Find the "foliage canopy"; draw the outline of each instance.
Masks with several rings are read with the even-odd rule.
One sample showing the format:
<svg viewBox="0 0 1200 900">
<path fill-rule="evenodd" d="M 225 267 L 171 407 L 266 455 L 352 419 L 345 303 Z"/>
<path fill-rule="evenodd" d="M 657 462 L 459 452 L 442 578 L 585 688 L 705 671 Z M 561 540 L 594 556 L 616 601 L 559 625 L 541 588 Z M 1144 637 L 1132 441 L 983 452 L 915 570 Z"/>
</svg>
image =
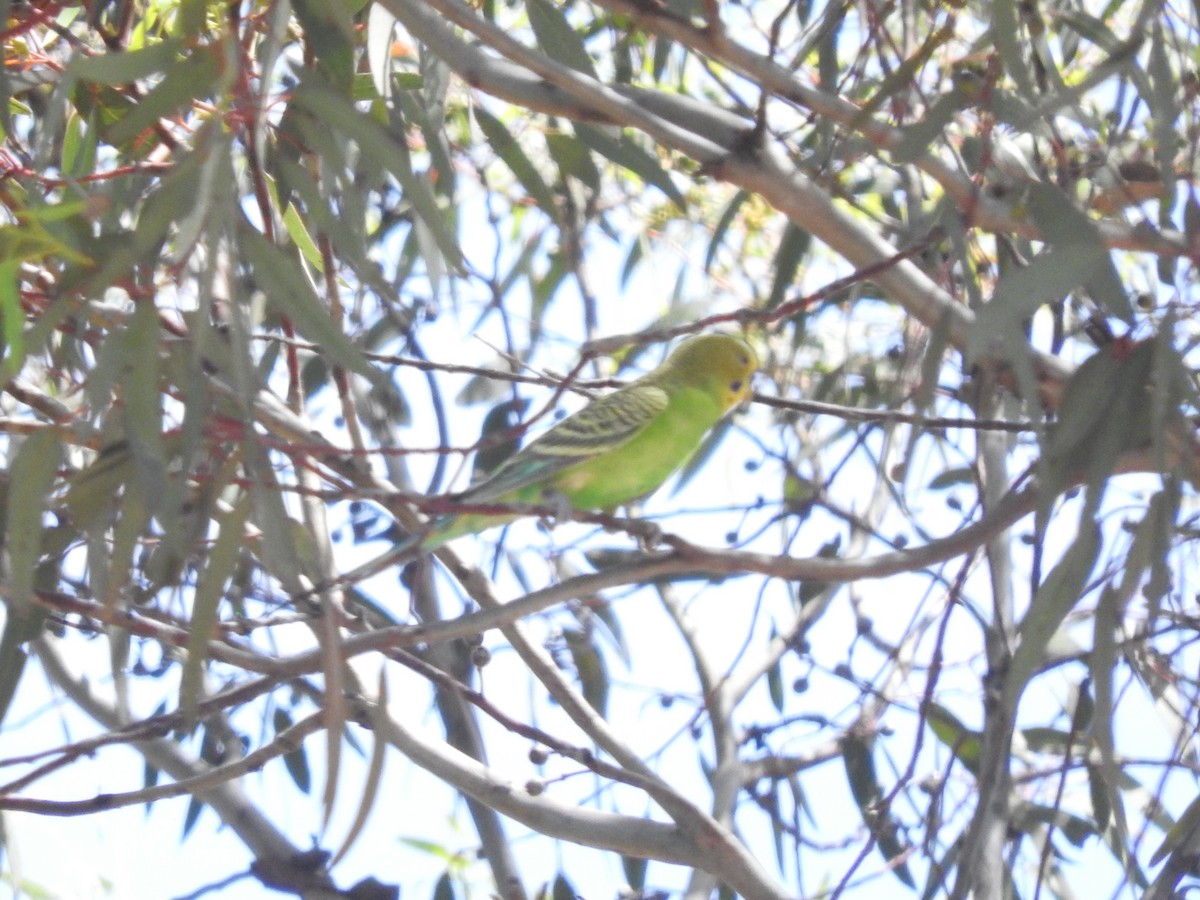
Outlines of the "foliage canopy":
<svg viewBox="0 0 1200 900">
<path fill-rule="evenodd" d="M 258 883 L 307 897 L 658 896 L 1169 896 L 1200 874 L 1195 623 L 1197 263 L 1199 259 L 1197 5 L 1115 1 L 900 3 L 374 0 L 120 0 L 85 4 L 1 2 L 5 67 L 0 83 L 0 351 L 4 576 L 0 674 L 4 816 L 87 816 L 187 795 L 183 850 L 218 821 L 245 847 Z M 391 559 L 387 547 L 462 504 L 454 495 L 566 408 L 654 366 L 677 337 L 713 329 L 745 332 L 764 361 L 753 403 L 718 429 L 673 485 L 621 517 L 552 509 L 420 559 Z M 69 776 L 83 758 L 121 747 L 144 759 L 144 786 L 130 790 L 114 764 L 92 794 Z M 70 735 L 45 727 L 53 707 Z"/>
</svg>

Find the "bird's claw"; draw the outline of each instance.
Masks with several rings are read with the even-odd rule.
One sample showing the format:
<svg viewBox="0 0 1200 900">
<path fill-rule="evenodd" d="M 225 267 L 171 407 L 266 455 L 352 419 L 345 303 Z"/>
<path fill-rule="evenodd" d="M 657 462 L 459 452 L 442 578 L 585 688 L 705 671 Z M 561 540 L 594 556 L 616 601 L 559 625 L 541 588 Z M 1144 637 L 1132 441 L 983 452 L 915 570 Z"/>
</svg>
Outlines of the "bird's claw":
<svg viewBox="0 0 1200 900">
<path fill-rule="evenodd" d="M 540 499 L 540 504 L 547 509 L 549 515 L 541 517 L 544 523 L 551 524 L 556 524 L 570 519 L 574 511 L 574 507 L 566 496 L 555 490 L 546 490 Z"/>
<path fill-rule="evenodd" d="M 662 542 L 663 531 L 656 523 L 644 520 L 635 520 L 635 527 L 631 527 L 629 531 L 635 538 L 643 551 L 651 551 Z"/>
</svg>

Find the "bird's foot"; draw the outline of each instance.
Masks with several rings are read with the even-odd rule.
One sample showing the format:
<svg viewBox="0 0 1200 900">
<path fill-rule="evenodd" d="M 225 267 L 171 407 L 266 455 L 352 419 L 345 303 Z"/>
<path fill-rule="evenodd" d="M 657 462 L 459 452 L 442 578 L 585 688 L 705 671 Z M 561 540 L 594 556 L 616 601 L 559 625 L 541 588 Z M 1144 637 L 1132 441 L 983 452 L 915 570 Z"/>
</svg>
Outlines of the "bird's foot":
<svg viewBox="0 0 1200 900">
<path fill-rule="evenodd" d="M 649 551 L 654 549 L 662 543 L 663 531 L 656 523 L 642 519 L 630 519 L 626 527 L 627 532 L 637 540 L 640 550 Z"/>
<path fill-rule="evenodd" d="M 549 515 L 541 517 L 542 522 L 547 529 L 558 523 L 570 520 L 575 509 L 566 496 L 557 491 L 546 490 L 540 499 L 540 505 L 548 509 Z"/>
</svg>

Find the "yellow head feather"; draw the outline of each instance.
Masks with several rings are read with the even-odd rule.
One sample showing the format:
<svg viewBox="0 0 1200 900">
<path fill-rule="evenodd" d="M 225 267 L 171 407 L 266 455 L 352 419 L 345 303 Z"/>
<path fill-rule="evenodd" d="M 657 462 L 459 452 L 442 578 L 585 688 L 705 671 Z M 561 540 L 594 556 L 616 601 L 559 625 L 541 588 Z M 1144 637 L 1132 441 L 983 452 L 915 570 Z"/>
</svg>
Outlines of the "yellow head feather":
<svg viewBox="0 0 1200 900">
<path fill-rule="evenodd" d="M 696 385 L 711 390 L 719 399 L 722 410 L 727 410 L 747 400 L 751 394 L 751 376 L 759 365 L 755 352 L 743 339 L 728 334 L 708 334 L 689 338 L 674 350 L 660 369 L 647 377 L 657 382 Z"/>
</svg>

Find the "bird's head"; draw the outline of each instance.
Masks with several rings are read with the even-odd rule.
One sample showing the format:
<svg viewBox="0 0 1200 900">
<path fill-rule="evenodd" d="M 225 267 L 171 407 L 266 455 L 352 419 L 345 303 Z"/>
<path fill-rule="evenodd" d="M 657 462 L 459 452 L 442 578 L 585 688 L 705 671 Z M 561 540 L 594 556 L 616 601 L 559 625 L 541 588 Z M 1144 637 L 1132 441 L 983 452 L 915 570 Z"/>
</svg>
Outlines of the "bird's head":
<svg viewBox="0 0 1200 900">
<path fill-rule="evenodd" d="M 722 410 L 727 410 L 748 400 L 751 395 L 751 377 L 758 366 L 757 356 L 747 342 L 735 336 L 724 334 L 708 334 L 690 338 L 678 346 L 669 357 L 666 367 L 685 383 L 701 385 L 714 391 L 719 400 Z"/>
</svg>

